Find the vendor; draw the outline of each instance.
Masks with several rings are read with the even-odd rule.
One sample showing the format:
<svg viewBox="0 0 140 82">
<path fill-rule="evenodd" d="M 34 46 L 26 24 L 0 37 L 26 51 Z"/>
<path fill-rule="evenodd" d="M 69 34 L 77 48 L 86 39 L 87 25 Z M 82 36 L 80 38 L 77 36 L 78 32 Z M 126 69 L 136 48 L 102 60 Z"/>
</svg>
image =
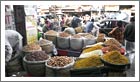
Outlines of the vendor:
<svg viewBox="0 0 140 82">
<path fill-rule="evenodd" d="M 111 32 L 108 33 L 109 36 L 114 38 L 119 41 L 119 42 L 123 44 L 124 40 L 123 38 L 125 37 L 123 37 L 124 33 L 123 35 L 124 31 L 123 22 L 122 21 L 118 21 L 117 23 L 117 27 L 113 28 Z"/>
<path fill-rule="evenodd" d="M 17 31 L 11 30 L 5 30 L 5 62 L 8 63 L 11 59 L 11 58 L 15 56 L 16 55 L 14 54 L 19 55 L 20 50 L 21 52 L 22 46 L 22 38 L 23 38 Z"/>
</svg>

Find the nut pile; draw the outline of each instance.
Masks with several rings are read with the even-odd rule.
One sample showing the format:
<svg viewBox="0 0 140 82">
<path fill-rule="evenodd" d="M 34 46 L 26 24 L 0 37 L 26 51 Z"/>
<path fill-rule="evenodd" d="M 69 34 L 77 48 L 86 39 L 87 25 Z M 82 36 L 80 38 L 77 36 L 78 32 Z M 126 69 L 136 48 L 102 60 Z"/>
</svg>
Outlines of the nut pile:
<svg viewBox="0 0 140 82">
<path fill-rule="evenodd" d="M 57 36 L 57 32 L 52 30 L 47 31 L 45 34 L 50 35 L 52 35 Z"/>
<path fill-rule="evenodd" d="M 71 35 L 65 32 L 63 32 L 58 34 L 60 35 L 58 36 L 63 37 L 69 37 Z"/>
<path fill-rule="evenodd" d="M 26 56 L 26 59 L 29 61 L 41 61 L 46 60 L 50 57 L 43 51 L 37 51 L 33 52 L 29 55 Z"/>
<path fill-rule="evenodd" d="M 40 50 L 41 49 L 40 45 L 33 43 L 31 44 L 27 44 L 29 45 L 24 46 L 23 51 L 29 52 L 32 51 Z"/>
<path fill-rule="evenodd" d="M 72 58 L 65 56 L 55 56 L 51 58 L 47 63 L 49 66 L 58 67 L 63 67 L 71 63 L 72 62 Z"/>
</svg>

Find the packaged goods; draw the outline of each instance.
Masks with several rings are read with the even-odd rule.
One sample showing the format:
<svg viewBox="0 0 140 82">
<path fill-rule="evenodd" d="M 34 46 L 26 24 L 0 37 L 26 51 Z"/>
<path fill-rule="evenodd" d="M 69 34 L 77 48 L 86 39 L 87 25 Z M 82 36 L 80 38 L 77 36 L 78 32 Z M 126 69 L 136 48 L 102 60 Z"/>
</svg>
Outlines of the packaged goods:
<svg viewBox="0 0 140 82">
<path fill-rule="evenodd" d="M 112 64 L 121 65 L 126 64 L 130 63 L 129 62 L 128 58 L 123 55 L 121 55 L 119 51 L 113 51 L 109 52 L 103 55 L 102 58 L 103 60 Z"/>
<path fill-rule="evenodd" d="M 46 60 L 50 57 L 43 51 L 34 51 L 36 52 L 32 52 L 31 54 L 26 56 L 26 60 L 29 61 L 41 61 Z"/>
<path fill-rule="evenodd" d="M 121 44 L 115 39 L 109 39 L 103 43 L 106 45 L 115 45 L 119 47 L 121 47 Z"/>
<path fill-rule="evenodd" d="M 63 37 L 69 37 L 71 35 L 65 32 L 63 32 L 58 34 L 60 35 L 58 36 Z"/>
<path fill-rule="evenodd" d="M 23 51 L 28 52 L 36 51 L 40 51 L 41 49 L 40 45 L 39 45 L 35 43 L 30 43 L 32 44 L 29 44 L 23 47 Z"/>
<path fill-rule="evenodd" d="M 102 49 L 104 47 L 100 45 L 94 45 L 96 46 L 89 47 L 84 49 L 82 53 L 85 53 L 90 52 L 95 50 Z"/>
<path fill-rule="evenodd" d="M 90 52 L 82 54 L 81 54 L 79 58 L 85 58 L 90 57 L 94 55 L 103 55 L 103 54 L 102 50 L 95 50 Z"/>
<path fill-rule="evenodd" d="M 74 65 L 74 69 L 84 68 L 93 67 L 102 66 L 103 64 L 100 59 L 100 56 L 99 55 L 95 55 L 90 57 L 77 60 Z"/>
<path fill-rule="evenodd" d="M 47 35 L 52 35 L 57 36 L 57 32 L 53 30 L 50 30 L 45 33 Z"/>
</svg>

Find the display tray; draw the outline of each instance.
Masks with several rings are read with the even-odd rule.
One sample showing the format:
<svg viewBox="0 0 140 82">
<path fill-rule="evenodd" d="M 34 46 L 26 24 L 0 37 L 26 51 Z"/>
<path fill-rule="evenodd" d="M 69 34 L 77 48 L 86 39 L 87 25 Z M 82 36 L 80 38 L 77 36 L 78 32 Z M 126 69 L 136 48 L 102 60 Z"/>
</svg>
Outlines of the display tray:
<svg viewBox="0 0 140 82">
<path fill-rule="evenodd" d="M 110 68 L 115 69 L 126 70 L 124 69 L 129 68 L 130 64 L 131 63 L 125 64 L 120 64 L 116 65 L 118 64 L 113 64 L 106 61 L 101 57 L 101 61 L 105 64 L 104 65 Z"/>
<path fill-rule="evenodd" d="M 91 67 L 87 68 L 75 69 L 71 69 L 70 71 L 71 77 L 105 77 L 107 75 L 108 71 L 107 72 L 105 68 L 104 70 L 104 66 L 100 67 Z"/>
</svg>

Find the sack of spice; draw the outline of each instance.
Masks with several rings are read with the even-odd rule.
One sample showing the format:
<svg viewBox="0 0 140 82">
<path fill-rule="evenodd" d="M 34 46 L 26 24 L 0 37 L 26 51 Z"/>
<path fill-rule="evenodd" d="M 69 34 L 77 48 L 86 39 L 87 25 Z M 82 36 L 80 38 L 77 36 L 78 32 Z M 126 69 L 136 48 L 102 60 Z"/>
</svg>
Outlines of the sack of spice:
<svg viewBox="0 0 140 82">
<path fill-rule="evenodd" d="M 65 56 L 53 56 L 55 57 L 51 57 L 46 63 L 46 76 L 57 76 L 61 77 L 61 76 L 65 77 L 70 76 L 70 70 L 74 64 L 74 58 Z"/>
<path fill-rule="evenodd" d="M 45 76 L 45 62 L 51 57 L 49 55 L 44 52 L 46 51 L 34 51 L 36 52 L 32 52 L 30 55 L 26 55 L 23 59 L 23 64 L 25 71 L 29 72 L 27 73 L 30 74 L 32 76 Z"/>
<path fill-rule="evenodd" d="M 70 39 L 70 49 L 75 50 L 81 50 L 83 47 L 83 37 L 81 35 L 77 34 L 73 35 Z"/>
<path fill-rule="evenodd" d="M 23 52 L 22 57 L 23 57 L 30 54 L 35 51 L 42 51 L 42 49 L 39 44 L 35 43 L 30 43 L 32 44 L 26 44 L 28 45 L 24 46 L 22 52 L 23 50 L 22 54 Z"/>
<path fill-rule="evenodd" d="M 60 35 L 57 37 L 57 44 L 58 48 L 64 49 L 68 49 L 69 47 L 70 39 L 69 41 L 70 36 L 71 35 L 65 32 L 63 32 L 58 34 Z"/>
<path fill-rule="evenodd" d="M 52 41 L 46 40 L 47 39 L 43 39 L 39 40 L 39 45 L 41 46 L 42 50 L 43 50 L 47 53 L 49 53 L 53 52 L 54 45 L 53 45 Z"/>
</svg>

